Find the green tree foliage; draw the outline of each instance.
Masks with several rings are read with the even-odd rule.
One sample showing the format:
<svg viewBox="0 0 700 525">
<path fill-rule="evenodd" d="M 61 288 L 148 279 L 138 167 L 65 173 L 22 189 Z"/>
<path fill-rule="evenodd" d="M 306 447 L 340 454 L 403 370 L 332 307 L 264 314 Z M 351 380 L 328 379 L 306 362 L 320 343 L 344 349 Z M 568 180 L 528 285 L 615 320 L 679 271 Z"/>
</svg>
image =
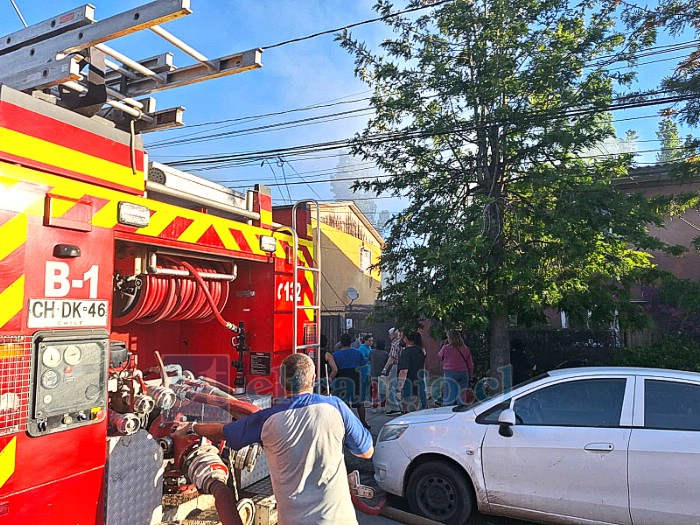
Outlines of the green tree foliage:
<svg viewBox="0 0 700 525">
<path fill-rule="evenodd" d="M 660 142 L 660 150 L 657 156 L 657 162 L 662 163 L 677 163 L 685 161 L 692 158 L 696 153 L 696 149 L 695 142 L 691 136 L 687 136 L 685 140 L 680 139 L 678 124 L 670 117 L 665 117 L 659 123 L 659 128 L 656 134 Z"/>
<path fill-rule="evenodd" d="M 683 35 L 687 37 L 688 32 L 693 33 L 696 39 L 700 37 L 700 4 L 695 0 L 661 0 L 655 10 L 644 9 L 633 4 L 626 4 L 627 21 L 632 28 L 649 43 L 654 42 L 661 30 L 669 32 L 671 36 L 678 37 Z M 695 127 L 700 121 L 700 100 L 697 96 L 700 92 L 700 45 L 679 63 L 673 73 L 664 79 L 662 87 L 687 98 L 679 112 L 682 120 Z"/>
<path fill-rule="evenodd" d="M 688 135 L 682 145 L 678 136 L 674 138 L 671 117 L 677 118 L 683 122 L 695 128 L 700 122 L 700 46 L 696 45 L 695 49 L 690 54 L 679 61 L 672 73 L 664 78 L 661 83 L 661 89 L 677 96 L 680 103 L 672 110 L 667 110 L 664 114 L 667 118 L 660 123 L 660 133 L 663 133 L 662 139 L 675 140 L 682 153 L 670 160 L 681 163 L 673 169 L 676 176 L 695 177 L 700 176 L 700 159 L 698 155 L 699 141 Z M 668 33 L 671 37 L 680 38 L 686 41 L 694 36 L 697 42 L 700 37 L 700 4 L 695 0 L 661 0 L 655 9 L 644 8 L 631 3 L 625 3 L 625 19 L 630 29 L 647 45 L 655 43 L 659 34 Z M 660 156 L 666 157 L 671 151 L 666 149 Z M 664 157 L 658 161 L 667 161 Z"/>
<path fill-rule="evenodd" d="M 680 314 L 684 316 L 696 316 L 700 315 L 700 281 L 696 280 L 682 279 L 669 275 L 662 280 L 659 290 L 659 296 L 662 301 L 674 309 Z"/>
<path fill-rule="evenodd" d="M 377 113 L 355 140 L 354 153 L 374 161 L 390 178 L 355 183 L 359 189 L 405 196 L 408 207 L 392 219 L 381 266 L 385 280 L 380 297 L 392 307 L 391 313 L 408 327 L 423 318 L 438 319 L 445 328 L 456 326 L 490 329 L 490 368 L 495 371 L 509 362 L 508 327 L 515 318 L 520 325 L 542 324 L 546 307 L 564 308 L 572 319 L 594 325 L 609 325 L 618 314 L 623 322 L 632 323 L 640 314 L 628 301 L 630 285 L 655 273 L 647 250 L 678 250 L 647 234 L 647 224 L 662 225 L 662 216 L 671 210 L 668 198 L 621 194 L 612 181 L 626 174 L 632 155 L 582 158 L 581 154 L 614 134 L 607 111 L 616 85 L 631 81 L 631 74 L 603 68 L 604 61 L 626 57 L 615 53 L 626 43 L 625 52 L 633 53 L 636 47 L 615 30 L 615 4 L 590 2 L 573 6 L 562 0 L 454 0 L 411 18 L 387 17 L 395 35 L 373 50 L 347 33 L 340 36 L 341 45 L 356 56 L 356 73 L 375 90 L 371 101 Z M 374 8 L 383 16 L 395 12 L 391 2 L 380 0 Z"/>
<path fill-rule="evenodd" d="M 656 134 L 660 142 L 660 150 L 657 156 L 657 162 L 664 163 L 679 161 L 683 156 L 677 123 L 673 120 L 669 118 L 664 118 L 659 123 L 659 128 Z"/>
</svg>

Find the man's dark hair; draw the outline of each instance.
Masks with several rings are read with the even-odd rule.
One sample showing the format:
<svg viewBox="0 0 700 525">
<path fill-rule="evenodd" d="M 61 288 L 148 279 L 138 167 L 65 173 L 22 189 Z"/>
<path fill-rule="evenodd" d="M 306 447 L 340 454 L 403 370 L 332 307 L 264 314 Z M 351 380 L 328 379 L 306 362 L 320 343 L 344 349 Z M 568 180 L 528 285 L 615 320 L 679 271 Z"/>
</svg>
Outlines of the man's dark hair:
<svg viewBox="0 0 700 525">
<path fill-rule="evenodd" d="M 300 353 L 295 353 L 284 359 L 281 365 L 281 372 L 280 376 L 282 384 L 286 392 L 293 394 L 306 390 L 312 390 L 315 373 L 315 367 L 313 361 L 306 354 Z"/>
<path fill-rule="evenodd" d="M 379 340 L 375 342 L 375 346 L 377 350 L 385 350 L 386 348 L 386 344 L 385 340 Z"/>
<path fill-rule="evenodd" d="M 320 337 L 320 348 L 326 348 L 328 344 L 328 340 L 326 335 L 324 334 L 323 333 Z"/>
<path fill-rule="evenodd" d="M 340 342 L 342 347 L 346 347 L 350 346 L 352 341 L 351 336 L 347 333 L 343 333 L 340 337 Z"/>
<path fill-rule="evenodd" d="M 404 337 L 410 342 L 415 344 L 416 343 L 421 340 L 420 337 L 419 333 L 416 331 L 409 331 L 404 333 Z"/>
</svg>

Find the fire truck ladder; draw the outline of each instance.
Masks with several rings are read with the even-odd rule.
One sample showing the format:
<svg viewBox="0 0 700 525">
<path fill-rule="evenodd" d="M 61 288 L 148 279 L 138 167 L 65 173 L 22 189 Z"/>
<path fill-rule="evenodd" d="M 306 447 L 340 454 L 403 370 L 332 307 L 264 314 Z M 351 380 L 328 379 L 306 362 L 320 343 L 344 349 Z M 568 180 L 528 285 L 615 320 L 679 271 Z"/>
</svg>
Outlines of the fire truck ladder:
<svg viewBox="0 0 700 525">
<path fill-rule="evenodd" d="M 148 94 L 222 76 L 243 72 L 261 67 L 261 49 L 255 49 L 215 59 L 209 59 L 159 25 L 190 14 L 190 0 L 157 0 L 140 7 L 113 16 L 101 21 L 94 21 L 94 6 L 88 4 L 0 38 L 0 83 L 22 91 L 44 90 L 57 97 L 58 104 L 90 116 L 97 114 L 114 121 L 118 127 L 143 132 L 181 126 L 184 108 L 180 107 L 159 111 L 155 111 L 155 99 L 150 97 L 136 99 Z M 168 52 L 140 61 L 135 61 L 104 43 L 144 29 L 148 29 L 197 61 L 194 65 L 178 68 L 173 63 L 173 54 Z"/>
<path fill-rule="evenodd" d="M 321 313 L 321 234 L 320 205 L 316 200 L 305 200 L 295 203 L 292 209 L 292 227 L 280 226 L 276 231 L 285 231 L 291 234 L 293 241 L 293 297 L 293 352 L 313 350 L 315 354 L 317 371 L 320 371 L 321 364 L 320 345 Z M 316 223 L 313 233 L 313 256 L 314 266 L 300 266 L 299 261 L 299 244 L 297 231 L 297 212 L 300 206 L 313 205 L 315 209 Z M 299 344 L 298 335 L 298 316 L 301 311 L 312 311 L 314 316 L 315 342 L 308 344 Z M 313 298 L 313 304 L 309 305 L 299 304 L 300 295 L 296 291 L 300 289 L 299 276 L 300 272 L 312 274 Z M 319 394 L 321 386 L 320 382 L 317 387 Z"/>
</svg>

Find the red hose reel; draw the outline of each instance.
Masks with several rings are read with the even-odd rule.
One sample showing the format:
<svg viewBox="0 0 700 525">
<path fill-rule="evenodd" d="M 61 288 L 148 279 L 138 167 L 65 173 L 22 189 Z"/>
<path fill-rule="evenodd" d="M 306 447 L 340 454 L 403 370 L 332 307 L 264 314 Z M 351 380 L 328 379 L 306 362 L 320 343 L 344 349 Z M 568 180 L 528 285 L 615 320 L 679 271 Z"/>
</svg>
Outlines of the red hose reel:
<svg viewBox="0 0 700 525">
<path fill-rule="evenodd" d="M 114 305 L 124 304 L 124 308 L 115 308 L 113 325 L 122 326 L 132 322 L 143 324 L 151 324 L 163 321 L 184 321 L 207 322 L 215 318 L 220 319 L 220 312 L 228 300 L 230 283 L 236 276 L 226 271 L 225 263 L 204 261 L 188 261 L 172 256 L 159 256 L 156 263 L 156 257 L 152 255 L 148 273 L 136 276 L 116 276 Z M 131 296 L 124 298 L 131 293 L 136 296 Z"/>
</svg>

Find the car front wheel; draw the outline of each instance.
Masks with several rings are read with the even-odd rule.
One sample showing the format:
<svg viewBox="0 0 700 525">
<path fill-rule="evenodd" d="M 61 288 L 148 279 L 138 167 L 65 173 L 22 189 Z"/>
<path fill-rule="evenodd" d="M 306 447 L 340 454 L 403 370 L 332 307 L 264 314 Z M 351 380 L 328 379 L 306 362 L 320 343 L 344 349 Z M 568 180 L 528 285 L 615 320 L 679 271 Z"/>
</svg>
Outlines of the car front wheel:
<svg viewBox="0 0 700 525">
<path fill-rule="evenodd" d="M 411 510 L 415 513 L 435 521 L 449 525 L 465 525 L 475 505 L 472 491 L 462 472 L 445 462 L 436 461 L 420 464 L 410 476 L 406 494 Z"/>
</svg>

